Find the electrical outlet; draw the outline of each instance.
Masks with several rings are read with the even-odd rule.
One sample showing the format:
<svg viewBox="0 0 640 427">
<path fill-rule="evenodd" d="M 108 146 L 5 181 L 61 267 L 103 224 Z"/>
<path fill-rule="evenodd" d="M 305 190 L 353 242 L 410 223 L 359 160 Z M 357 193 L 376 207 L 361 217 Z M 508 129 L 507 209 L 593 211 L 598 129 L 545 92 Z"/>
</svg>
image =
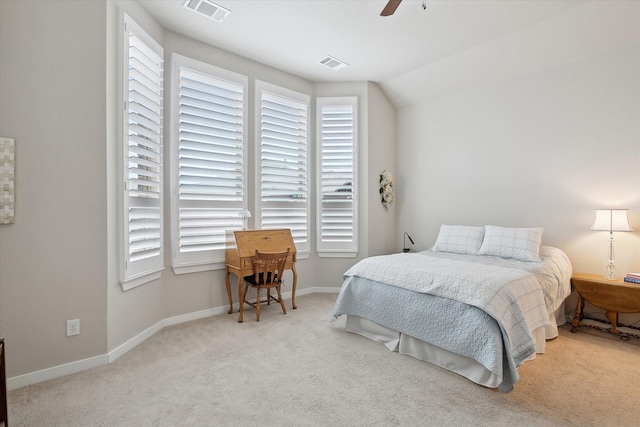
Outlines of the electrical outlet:
<svg viewBox="0 0 640 427">
<path fill-rule="evenodd" d="M 74 319 L 72 320 L 67 320 L 66 325 L 66 335 L 68 336 L 79 335 L 80 333 L 80 320 L 78 319 Z"/>
</svg>

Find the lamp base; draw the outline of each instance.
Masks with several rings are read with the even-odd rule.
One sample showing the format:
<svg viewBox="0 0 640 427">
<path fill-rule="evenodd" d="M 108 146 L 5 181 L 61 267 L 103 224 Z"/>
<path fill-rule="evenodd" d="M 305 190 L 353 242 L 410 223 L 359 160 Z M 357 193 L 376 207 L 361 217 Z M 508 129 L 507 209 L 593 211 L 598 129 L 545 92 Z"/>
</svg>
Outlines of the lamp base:
<svg viewBox="0 0 640 427">
<path fill-rule="evenodd" d="M 613 260 L 613 252 L 611 247 L 610 249 L 610 258 L 607 267 L 606 273 L 603 277 L 608 280 L 617 280 L 616 271 L 615 266 Z"/>
<path fill-rule="evenodd" d="M 405 253 L 406 253 L 410 252 L 410 248 L 403 248 L 402 252 Z"/>
</svg>

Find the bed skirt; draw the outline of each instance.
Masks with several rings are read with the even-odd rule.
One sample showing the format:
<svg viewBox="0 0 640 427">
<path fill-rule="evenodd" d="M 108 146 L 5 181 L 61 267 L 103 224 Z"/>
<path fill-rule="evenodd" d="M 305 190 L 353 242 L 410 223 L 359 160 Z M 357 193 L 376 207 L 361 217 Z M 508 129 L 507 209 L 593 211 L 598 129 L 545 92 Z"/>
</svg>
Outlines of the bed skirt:
<svg viewBox="0 0 640 427">
<path fill-rule="evenodd" d="M 454 353 L 442 348 L 400 332 L 393 330 L 361 317 L 353 315 L 347 315 L 346 324 L 346 330 L 384 344 L 389 350 L 413 357 L 436 365 L 460 375 L 480 385 L 491 388 L 497 388 L 500 382 L 499 377 L 474 359 Z M 533 337 L 535 342 L 537 355 L 544 353 L 546 340 L 555 338 L 558 333 L 556 319 L 564 319 L 564 305 L 562 305 L 556 314 L 550 315 L 551 325 L 545 328 L 541 328 L 533 332 Z M 526 360 L 535 359 L 535 353 Z"/>
</svg>

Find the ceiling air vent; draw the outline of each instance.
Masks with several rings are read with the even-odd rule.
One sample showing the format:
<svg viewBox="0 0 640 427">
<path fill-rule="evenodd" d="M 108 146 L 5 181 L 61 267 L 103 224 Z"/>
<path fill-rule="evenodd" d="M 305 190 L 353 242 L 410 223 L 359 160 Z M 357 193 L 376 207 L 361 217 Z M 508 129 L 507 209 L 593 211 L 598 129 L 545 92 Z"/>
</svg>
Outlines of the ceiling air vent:
<svg viewBox="0 0 640 427">
<path fill-rule="evenodd" d="M 327 56 L 327 57 L 320 61 L 321 64 L 333 70 L 339 70 L 347 67 L 349 65 L 348 64 L 335 58 L 331 56 Z"/>
<path fill-rule="evenodd" d="M 185 8 L 196 12 L 207 17 L 212 19 L 218 22 L 222 22 L 227 16 L 231 11 L 210 1 L 206 0 L 187 0 L 183 3 Z"/>
</svg>

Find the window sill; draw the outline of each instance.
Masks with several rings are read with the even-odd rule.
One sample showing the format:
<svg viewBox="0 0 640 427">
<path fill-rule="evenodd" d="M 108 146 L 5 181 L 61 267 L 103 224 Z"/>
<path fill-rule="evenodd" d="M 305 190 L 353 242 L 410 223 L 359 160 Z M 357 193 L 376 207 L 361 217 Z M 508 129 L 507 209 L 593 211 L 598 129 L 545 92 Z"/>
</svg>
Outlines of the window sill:
<svg viewBox="0 0 640 427">
<path fill-rule="evenodd" d="M 172 266 L 173 271 L 177 275 L 208 271 L 225 269 L 226 264 L 223 262 L 216 262 L 214 263 L 188 265 Z"/>
<path fill-rule="evenodd" d="M 149 273 L 143 275 L 120 283 L 124 292 L 134 288 L 158 279 L 161 277 L 161 271 L 165 269 L 163 268 L 156 271 Z"/>
<path fill-rule="evenodd" d="M 316 255 L 320 258 L 354 258 L 357 256 L 357 252 L 322 252 L 318 251 Z"/>
</svg>

